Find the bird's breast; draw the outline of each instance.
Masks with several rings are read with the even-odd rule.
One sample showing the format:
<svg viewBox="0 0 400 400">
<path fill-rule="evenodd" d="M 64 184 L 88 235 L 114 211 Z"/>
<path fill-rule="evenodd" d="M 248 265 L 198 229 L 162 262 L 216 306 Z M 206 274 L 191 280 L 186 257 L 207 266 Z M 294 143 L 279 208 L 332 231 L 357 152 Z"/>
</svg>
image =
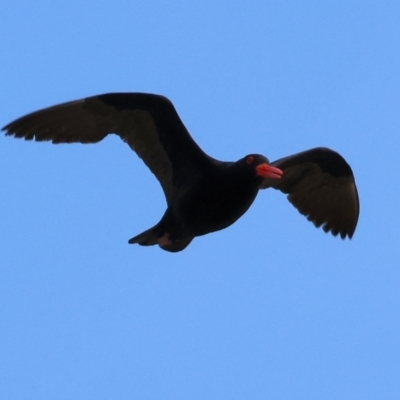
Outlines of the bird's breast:
<svg viewBox="0 0 400 400">
<path fill-rule="evenodd" d="M 245 213 L 255 199 L 258 191 L 258 187 L 250 187 L 247 185 L 241 185 L 237 182 L 227 182 L 223 180 L 216 182 L 213 180 L 206 180 L 198 184 L 193 186 L 192 190 L 189 189 L 178 201 L 177 208 L 178 217 L 184 224 L 190 233 L 197 236 L 202 235 L 225 228 L 232 224 Z"/>
</svg>

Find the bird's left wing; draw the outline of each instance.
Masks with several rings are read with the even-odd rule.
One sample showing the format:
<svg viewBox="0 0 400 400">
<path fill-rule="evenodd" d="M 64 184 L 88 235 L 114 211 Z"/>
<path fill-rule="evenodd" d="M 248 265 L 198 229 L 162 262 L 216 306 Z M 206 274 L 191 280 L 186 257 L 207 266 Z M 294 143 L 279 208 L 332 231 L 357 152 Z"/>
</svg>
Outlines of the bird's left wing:
<svg viewBox="0 0 400 400">
<path fill-rule="evenodd" d="M 173 196 L 175 187 L 183 185 L 199 171 L 207 156 L 200 148 L 191 137 L 179 117 L 173 105 L 167 98 L 157 95 L 142 93 L 112 93 L 87 98 L 58 105 L 34 112 L 16 120 L 1 129 L 8 135 L 28 140 L 47 141 L 54 143 L 97 143 L 111 133 L 118 134 L 143 160 L 160 182 L 168 203 Z"/>
<path fill-rule="evenodd" d="M 325 232 L 331 231 L 334 236 L 339 234 L 343 238 L 353 236 L 357 224 L 359 213 L 359 203 L 358 194 L 352 170 L 348 164 L 341 155 L 327 148 L 316 148 L 283 158 L 270 164 L 282 170 L 283 174 L 281 179 L 265 179 L 261 185 L 261 189 L 272 187 L 288 194 L 288 200 L 304 215 L 318 227 L 322 226 Z"/>
</svg>

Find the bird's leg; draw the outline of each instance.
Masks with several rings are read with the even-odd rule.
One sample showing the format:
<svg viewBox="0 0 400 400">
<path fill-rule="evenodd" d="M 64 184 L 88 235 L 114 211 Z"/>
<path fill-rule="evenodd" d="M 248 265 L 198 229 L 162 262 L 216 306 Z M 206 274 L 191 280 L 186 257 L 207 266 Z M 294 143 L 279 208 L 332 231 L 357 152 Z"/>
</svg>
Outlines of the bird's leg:
<svg viewBox="0 0 400 400">
<path fill-rule="evenodd" d="M 157 242 L 160 247 L 162 247 L 172 245 L 172 242 L 169 237 L 169 233 L 167 232 L 157 239 Z"/>
</svg>

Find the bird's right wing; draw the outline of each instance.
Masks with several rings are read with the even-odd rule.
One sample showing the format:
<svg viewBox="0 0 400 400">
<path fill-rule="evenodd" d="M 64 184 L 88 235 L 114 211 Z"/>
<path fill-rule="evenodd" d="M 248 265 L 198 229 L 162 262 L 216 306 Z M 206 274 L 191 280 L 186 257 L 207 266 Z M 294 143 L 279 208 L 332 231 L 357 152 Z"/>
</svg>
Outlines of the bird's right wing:
<svg viewBox="0 0 400 400">
<path fill-rule="evenodd" d="M 163 189 L 168 203 L 173 196 L 175 188 L 183 185 L 199 173 L 208 157 L 200 148 L 191 137 L 179 117 L 173 105 L 167 98 L 157 95 L 141 93 L 112 93 L 87 98 L 58 105 L 34 112 L 11 122 L 2 129 L 8 135 L 28 140 L 47 141 L 54 143 L 97 143 L 111 133 L 118 134 L 140 157 L 158 179 Z"/>
<path fill-rule="evenodd" d="M 357 224 L 359 213 L 359 203 L 358 194 L 352 170 L 348 164 L 341 155 L 327 148 L 316 148 L 283 158 L 270 164 L 282 170 L 283 174 L 281 179 L 265 179 L 261 185 L 261 189 L 272 187 L 288 194 L 288 200 L 304 215 L 318 227 L 322 226 L 325 232 L 331 231 L 336 237 L 339 233 L 342 238 L 353 236 Z"/>
</svg>

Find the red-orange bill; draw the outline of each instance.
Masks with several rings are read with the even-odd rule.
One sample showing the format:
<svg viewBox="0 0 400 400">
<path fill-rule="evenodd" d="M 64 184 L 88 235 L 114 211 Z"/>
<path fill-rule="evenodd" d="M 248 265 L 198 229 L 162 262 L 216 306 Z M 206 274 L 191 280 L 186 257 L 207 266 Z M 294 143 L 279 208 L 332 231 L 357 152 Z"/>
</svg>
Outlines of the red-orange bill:
<svg viewBox="0 0 400 400">
<path fill-rule="evenodd" d="M 272 166 L 265 163 L 261 164 L 256 167 L 257 175 L 262 177 L 263 178 L 281 178 L 283 171 L 277 168 Z"/>
</svg>

